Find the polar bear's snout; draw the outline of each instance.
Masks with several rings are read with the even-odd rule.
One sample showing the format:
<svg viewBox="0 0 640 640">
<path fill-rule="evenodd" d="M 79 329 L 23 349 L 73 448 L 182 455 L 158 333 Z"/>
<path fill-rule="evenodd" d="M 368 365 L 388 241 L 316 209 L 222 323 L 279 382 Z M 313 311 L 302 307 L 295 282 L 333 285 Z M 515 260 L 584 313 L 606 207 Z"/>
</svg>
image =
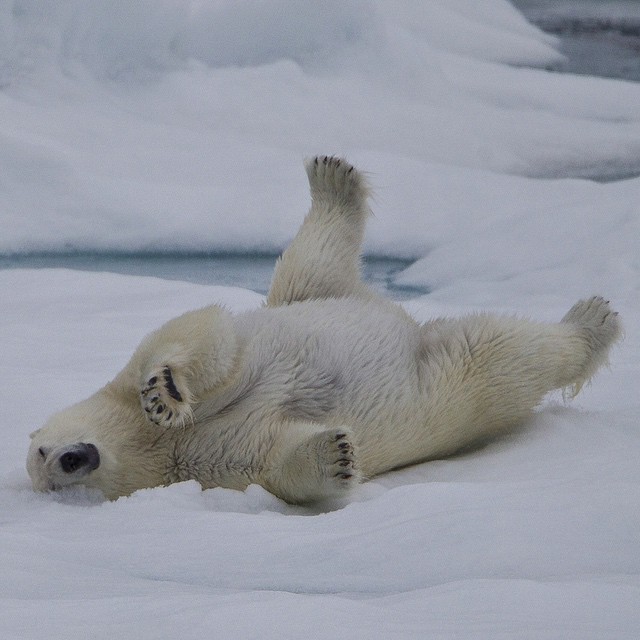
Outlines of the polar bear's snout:
<svg viewBox="0 0 640 640">
<path fill-rule="evenodd" d="M 98 468 L 100 464 L 100 457 L 99 452 L 96 446 L 92 444 L 78 443 L 68 450 L 59 455 L 58 461 L 63 472 L 69 474 L 73 474 L 77 473 L 83 475 L 92 471 Z"/>
<path fill-rule="evenodd" d="M 101 460 L 98 448 L 95 444 L 79 442 L 57 448 L 35 445 L 31 447 L 27 462 L 27 468 L 35 489 L 41 491 L 55 491 L 80 482 L 85 483 L 88 476 L 100 466 Z"/>
</svg>

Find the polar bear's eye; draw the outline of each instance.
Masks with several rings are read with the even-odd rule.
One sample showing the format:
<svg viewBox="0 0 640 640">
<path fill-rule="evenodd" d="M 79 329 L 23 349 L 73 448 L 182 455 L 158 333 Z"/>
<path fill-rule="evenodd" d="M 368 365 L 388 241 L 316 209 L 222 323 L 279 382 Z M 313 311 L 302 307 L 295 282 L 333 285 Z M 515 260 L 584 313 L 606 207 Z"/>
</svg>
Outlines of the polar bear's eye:
<svg viewBox="0 0 640 640">
<path fill-rule="evenodd" d="M 38 452 L 42 458 L 42 459 L 46 459 L 47 454 L 46 450 L 42 447 L 39 447 Z"/>
</svg>

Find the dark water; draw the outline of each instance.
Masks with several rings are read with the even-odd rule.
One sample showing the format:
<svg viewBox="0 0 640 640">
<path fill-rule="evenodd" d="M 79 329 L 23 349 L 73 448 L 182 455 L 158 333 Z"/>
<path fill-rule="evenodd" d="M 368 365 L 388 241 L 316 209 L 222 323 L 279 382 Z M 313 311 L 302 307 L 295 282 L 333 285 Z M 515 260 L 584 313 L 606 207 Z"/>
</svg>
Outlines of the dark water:
<svg viewBox="0 0 640 640">
<path fill-rule="evenodd" d="M 559 50 L 566 59 L 549 68 L 553 71 L 608 77 L 640 82 L 640 0 L 512 0 L 513 4 L 534 24 L 543 30 L 560 38 Z"/>
<path fill-rule="evenodd" d="M 516 6 L 530 22 L 558 38 L 557 49 L 565 58 L 545 68 L 552 72 L 596 76 L 619 79 L 634 82 L 640 82 L 640 0 L 512 0 L 512 4 Z M 601 183 L 640 177 L 640 159 L 636 161 L 617 162 L 613 160 L 605 166 L 586 168 L 566 176 L 585 178 Z"/>
<path fill-rule="evenodd" d="M 265 294 L 269 287 L 277 255 L 261 254 L 243 254 L 135 253 L 102 253 L 79 252 L 63 254 L 52 253 L 0 256 L 0 269 L 15 268 L 61 268 L 158 277 L 163 279 L 246 288 Z M 365 257 L 363 261 L 363 277 L 374 289 L 396 300 L 408 299 L 429 292 L 423 289 L 395 286 L 394 276 L 410 265 L 413 261 L 397 258 Z"/>
</svg>

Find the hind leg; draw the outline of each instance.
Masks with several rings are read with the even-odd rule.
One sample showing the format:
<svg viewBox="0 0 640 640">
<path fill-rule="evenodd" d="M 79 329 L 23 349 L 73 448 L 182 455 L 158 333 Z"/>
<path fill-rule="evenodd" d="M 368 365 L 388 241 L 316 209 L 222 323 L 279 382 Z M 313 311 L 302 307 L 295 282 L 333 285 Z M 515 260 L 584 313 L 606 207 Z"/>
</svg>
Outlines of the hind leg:
<svg viewBox="0 0 640 640">
<path fill-rule="evenodd" d="M 534 389 L 543 394 L 556 389 L 571 388 L 572 395 L 576 395 L 581 388 L 607 360 L 610 348 L 621 336 L 622 330 L 618 315 L 602 297 L 593 297 L 576 303 L 559 323 L 546 324 L 506 319 L 499 321 L 503 328 L 487 345 L 478 344 L 478 352 L 484 351 L 490 378 L 498 388 L 502 379 L 512 377 L 512 386 Z"/>
<path fill-rule="evenodd" d="M 306 503 L 344 496 L 359 483 L 361 478 L 353 445 L 353 436 L 350 430 L 344 427 L 332 428 L 312 423 L 294 423 L 284 425 L 276 437 L 261 474 L 259 482 L 277 496 L 291 503 Z"/>
<path fill-rule="evenodd" d="M 422 451 L 424 458 L 450 454 L 479 440 L 497 435 L 522 423 L 549 392 L 558 389 L 568 389 L 573 397 L 607 360 L 610 348 L 621 336 L 621 324 L 618 316 L 601 297 L 577 302 L 559 323 L 541 323 L 515 318 L 486 315 L 469 316 L 455 320 L 437 320 L 423 326 L 422 358 L 425 376 L 430 382 L 429 412 L 430 438 L 428 445 L 421 447 L 420 442 L 410 442 L 413 451 Z"/>
<path fill-rule="evenodd" d="M 509 395 L 526 409 L 528 403 L 532 409 L 548 391 L 558 389 L 570 389 L 570 396 L 575 396 L 581 388 L 607 360 L 610 347 L 621 337 L 621 324 L 617 313 L 610 308 L 609 303 L 600 297 L 594 297 L 577 302 L 559 323 L 546 324 L 506 319 L 502 320 L 503 331 L 495 336 L 485 349 L 487 379 L 498 389 L 508 382 Z"/>
<path fill-rule="evenodd" d="M 362 175 L 351 165 L 344 160 L 336 157 L 320 156 L 305 162 L 312 199 L 312 206 L 295 238 L 277 262 L 267 301 L 268 306 L 279 306 L 310 299 L 336 298 L 355 295 L 369 297 L 373 295 L 361 281 L 360 268 L 360 251 L 369 210 L 367 204 L 368 188 Z"/>
</svg>

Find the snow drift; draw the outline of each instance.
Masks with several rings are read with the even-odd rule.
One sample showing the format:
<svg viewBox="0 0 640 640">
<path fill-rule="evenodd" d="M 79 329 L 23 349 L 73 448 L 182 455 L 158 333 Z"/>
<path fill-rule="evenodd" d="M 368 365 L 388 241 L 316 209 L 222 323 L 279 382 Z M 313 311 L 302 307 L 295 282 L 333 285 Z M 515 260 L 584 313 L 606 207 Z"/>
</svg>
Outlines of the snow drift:
<svg viewBox="0 0 640 640">
<path fill-rule="evenodd" d="M 35 495 L 23 467 L 30 433 L 54 411 L 88 395 L 119 371 L 143 335 L 174 314 L 217 301 L 236 311 L 262 303 L 254 292 L 143 278 L 58 270 L 0 270 L 0 338 L 3 420 L 0 454 L 0 630 L 14 638 L 336 637 L 372 638 L 637 638 L 639 615 L 640 448 L 638 390 L 640 383 L 640 179 L 602 183 L 584 179 L 640 175 L 640 86 L 633 83 L 547 73 L 543 67 L 557 59 L 554 40 L 532 28 L 507 2 L 350 0 L 309 3 L 215 0 L 139 0 L 89 3 L 76 0 L 16 0 L 0 4 L 0 253 L 79 250 L 280 250 L 295 231 L 309 203 L 301 159 L 316 153 L 341 153 L 370 174 L 376 197 L 366 248 L 369 253 L 420 258 L 399 280 L 431 289 L 431 294 L 404 304 L 417 319 L 488 309 L 558 320 L 576 299 L 597 292 L 611 297 L 626 325 L 627 339 L 613 354 L 611 372 L 604 372 L 568 407 L 553 396 L 521 432 L 469 454 L 404 470 L 362 485 L 351 501 L 326 512 L 289 507 L 254 486 L 244 493 L 218 489 L 202 492 L 192 482 L 144 492 L 111 504 L 92 494 Z"/>
</svg>

